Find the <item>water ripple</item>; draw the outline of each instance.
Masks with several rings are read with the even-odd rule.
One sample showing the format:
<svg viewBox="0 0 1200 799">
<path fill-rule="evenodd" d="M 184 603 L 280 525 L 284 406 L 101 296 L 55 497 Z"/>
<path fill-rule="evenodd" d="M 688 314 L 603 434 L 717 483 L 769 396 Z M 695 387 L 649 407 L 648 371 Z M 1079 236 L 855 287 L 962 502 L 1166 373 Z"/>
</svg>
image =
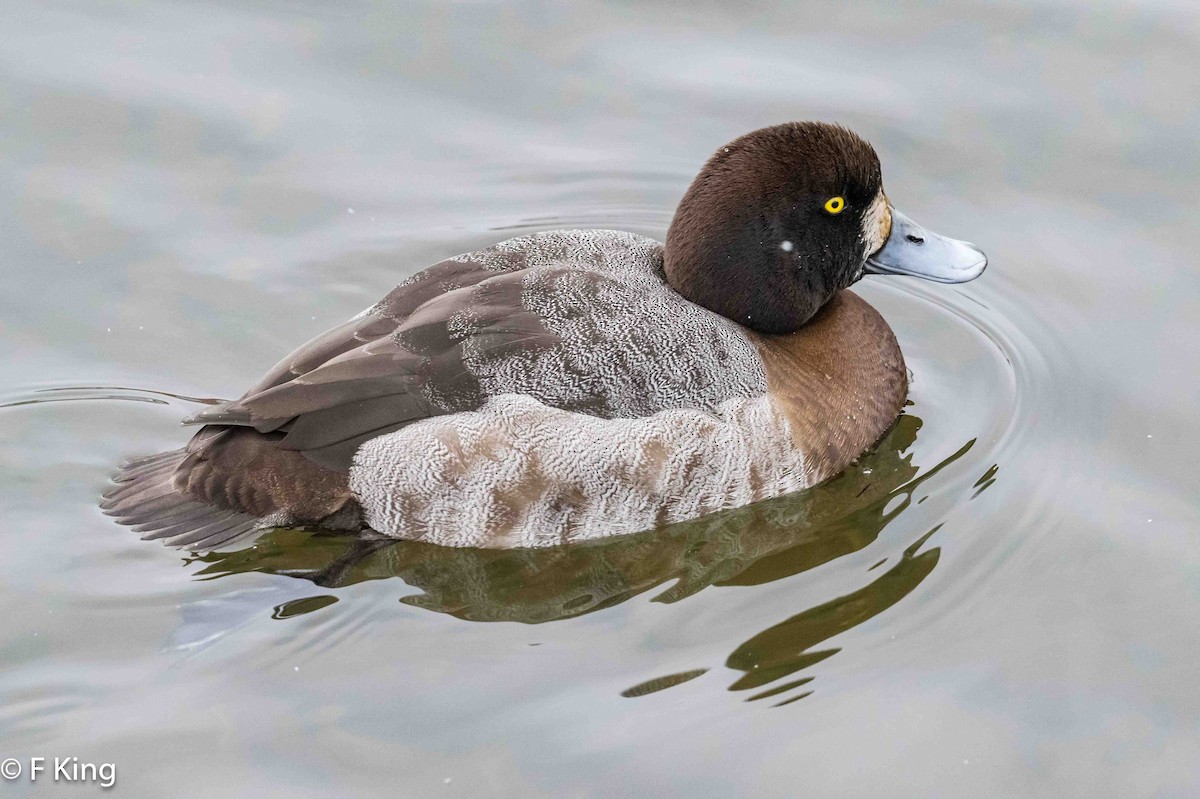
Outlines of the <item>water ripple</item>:
<svg viewBox="0 0 1200 799">
<path fill-rule="evenodd" d="M 166 405 L 174 401 L 192 404 L 214 405 L 224 401 L 217 398 L 195 397 L 158 390 L 122 386 L 70 385 L 19 388 L 0 396 L 0 409 L 64 402 L 114 401 L 137 402 Z"/>
</svg>

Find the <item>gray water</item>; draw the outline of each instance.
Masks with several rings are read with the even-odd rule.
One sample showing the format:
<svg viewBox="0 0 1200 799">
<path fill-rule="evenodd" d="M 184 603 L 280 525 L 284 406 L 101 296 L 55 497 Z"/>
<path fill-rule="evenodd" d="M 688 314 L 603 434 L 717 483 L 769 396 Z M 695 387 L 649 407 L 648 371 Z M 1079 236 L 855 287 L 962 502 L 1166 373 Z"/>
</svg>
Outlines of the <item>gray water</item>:
<svg viewBox="0 0 1200 799">
<path fill-rule="evenodd" d="M 1192 3 L 903 3 L 598 4 L 52 3 L 6 3 L 0 58 L 0 757 L 66 756 L 116 765 L 120 795 L 677 796 L 1193 796 L 1200 792 L 1200 547 L 1197 213 L 1200 209 L 1200 19 Z M 876 144 L 891 200 L 929 228 L 979 243 L 992 259 L 984 278 L 959 288 L 872 277 L 856 287 L 894 327 L 913 375 L 912 405 L 886 440 L 841 477 L 811 492 L 643 536 L 550 553 L 486 553 L 278 531 L 254 545 L 197 558 L 144 541 L 100 515 L 95 503 L 117 461 L 183 443 L 178 421 L 207 398 L 237 396 L 288 349 L 367 306 L 404 277 L 444 257 L 534 229 L 612 226 L 662 238 L 681 193 L 712 149 L 754 127 L 805 117 L 846 123 Z M 9 796 L 66 791 L 24 776 L 3 786 Z"/>
</svg>

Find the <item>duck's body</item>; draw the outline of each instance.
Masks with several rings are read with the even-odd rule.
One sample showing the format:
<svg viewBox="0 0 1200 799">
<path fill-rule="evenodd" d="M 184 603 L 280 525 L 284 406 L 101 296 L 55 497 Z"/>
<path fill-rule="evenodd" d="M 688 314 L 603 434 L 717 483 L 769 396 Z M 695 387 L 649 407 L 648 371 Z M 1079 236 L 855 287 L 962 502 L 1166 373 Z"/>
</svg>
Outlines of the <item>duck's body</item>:
<svg viewBox="0 0 1200 799">
<path fill-rule="evenodd" d="M 785 230 L 762 245 L 777 275 L 769 298 L 755 297 L 740 284 L 720 285 L 720 264 L 696 276 L 657 241 L 618 231 L 566 230 L 520 237 L 437 264 L 415 275 L 359 316 L 313 340 L 283 360 L 240 400 L 210 408 L 188 421 L 204 425 L 185 449 L 130 463 L 106 499 L 106 511 L 150 536 L 206 549 L 259 527 L 298 524 L 358 528 L 446 545 L 494 547 L 545 546 L 642 530 L 802 489 L 838 473 L 885 432 L 902 409 L 908 381 L 895 336 L 876 311 L 844 287 L 861 275 L 863 261 L 887 240 L 892 220 L 879 186 L 850 187 L 842 201 L 859 203 L 856 252 L 821 263 L 801 260 Z M 698 224 L 680 211 L 672 238 Z M 805 316 L 790 328 L 783 312 L 799 303 Z"/>
</svg>

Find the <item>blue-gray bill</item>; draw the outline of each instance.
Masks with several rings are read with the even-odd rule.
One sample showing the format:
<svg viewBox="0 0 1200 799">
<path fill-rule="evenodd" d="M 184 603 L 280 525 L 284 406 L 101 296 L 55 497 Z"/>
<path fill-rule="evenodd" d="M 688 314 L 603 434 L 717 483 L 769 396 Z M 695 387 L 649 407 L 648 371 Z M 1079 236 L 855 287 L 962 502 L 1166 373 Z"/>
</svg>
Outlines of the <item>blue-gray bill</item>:
<svg viewBox="0 0 1200 799">
<path fill-rule="evenodd" d="M 892 225 L 889 237 L 882 248 L 867 259 L 866 269 L 867 273 L 915 276 L 943 283 L 963 283 L 979 277 L 987 266 L 986 255 L 973 244 L 939 235 L 924 228 L 892 207 Z"/>
</svg>

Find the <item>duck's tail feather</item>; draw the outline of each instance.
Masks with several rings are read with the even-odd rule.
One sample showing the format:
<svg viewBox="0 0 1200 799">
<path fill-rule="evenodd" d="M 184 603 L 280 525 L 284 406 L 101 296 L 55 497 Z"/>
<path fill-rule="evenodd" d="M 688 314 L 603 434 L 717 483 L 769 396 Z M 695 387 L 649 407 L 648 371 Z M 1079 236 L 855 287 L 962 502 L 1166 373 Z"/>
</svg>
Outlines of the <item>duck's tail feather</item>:
<svg viewBox="0 0 1200 799">
<path fill-rule="evenodd" d="M 187 453 L 181 449 L 133 459 L 122 464 L 113 480 L 113 485 L 104 493 L 101 505 L 103 512 L 142 535 L 143 540 L 162 540 L 171 545 L 197 550 L 210 550 L 259 533 L 259 520 L 254 516 L 197 501 L 175 487 L 174 474 Z"/>
</svg>

